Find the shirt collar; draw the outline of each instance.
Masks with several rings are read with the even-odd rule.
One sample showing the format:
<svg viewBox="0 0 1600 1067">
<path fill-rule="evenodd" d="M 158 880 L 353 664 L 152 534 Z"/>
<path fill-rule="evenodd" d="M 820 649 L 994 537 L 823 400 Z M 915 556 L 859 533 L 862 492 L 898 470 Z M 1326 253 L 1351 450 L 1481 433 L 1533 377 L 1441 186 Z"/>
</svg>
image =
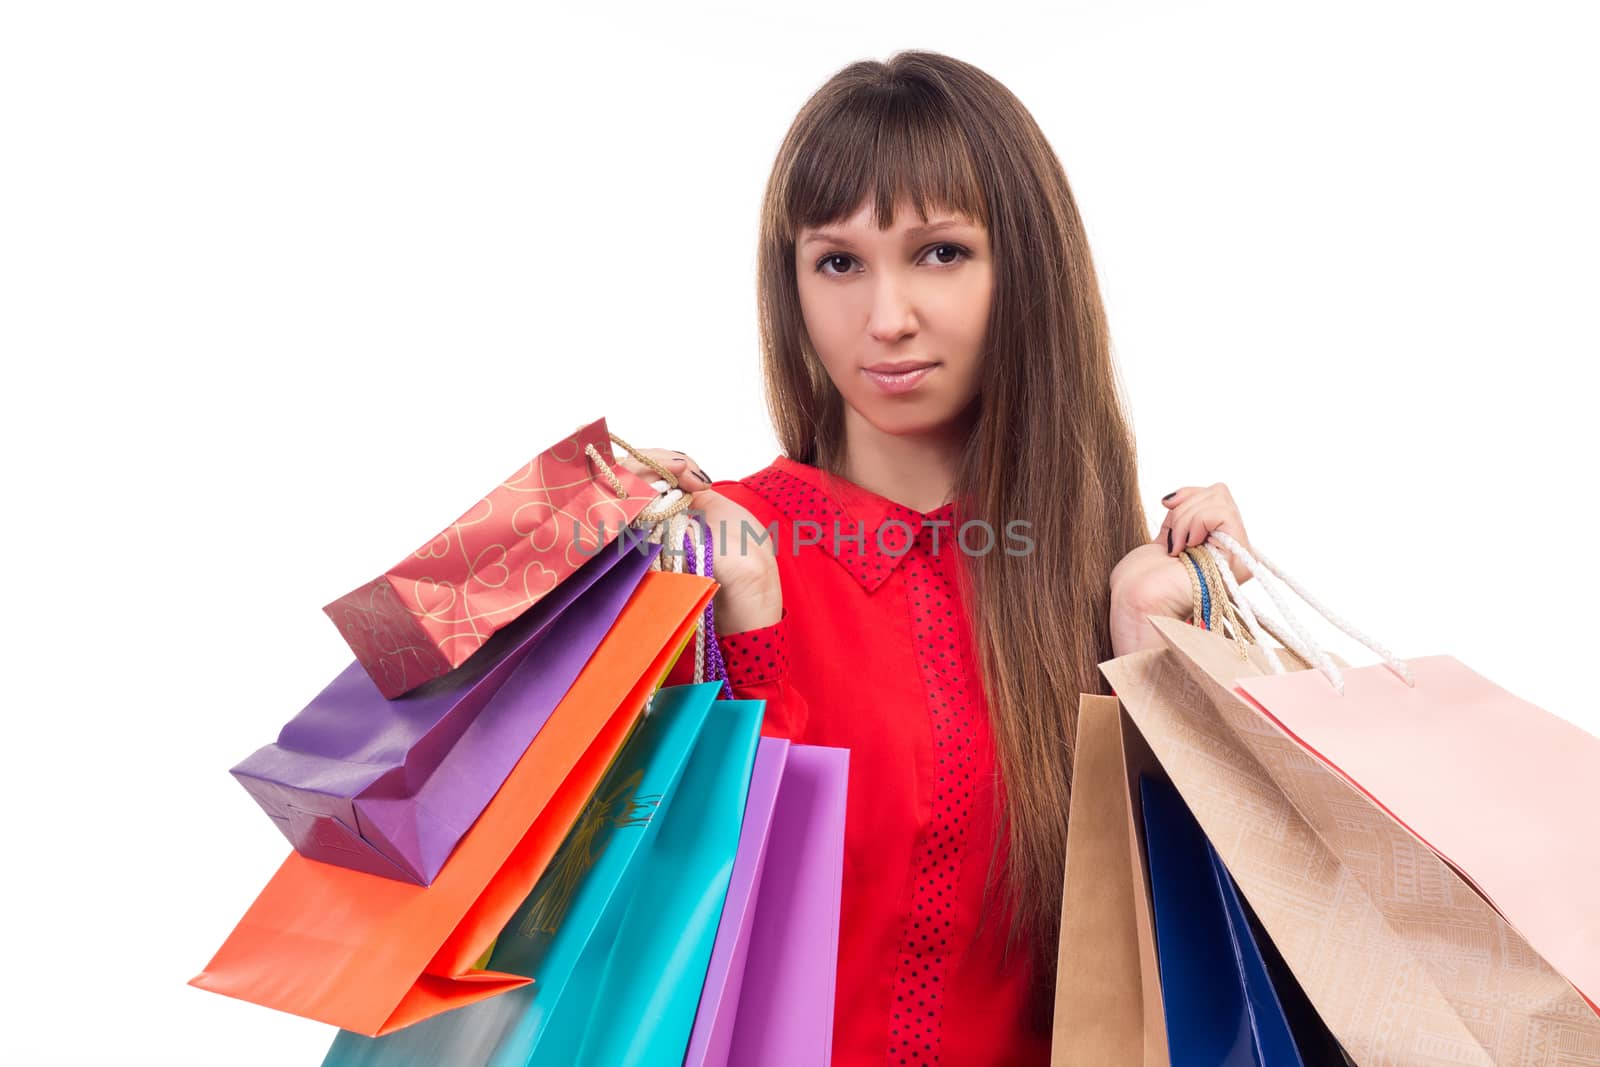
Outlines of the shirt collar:
<svg viewBox="0 0 1600 1067">
<path fill-rule="evenodd" d="M 780 455 L 764 471 L 743 480 L 793 521 L 815 524 L 807 527 L 807 537 L 818 537 L 817 545 L 841 564 L 870 593 L 883 583 L 918 542 L 925 551 L 936 528 L 940 554 L 949 553 L 956 537 L 954 501 L 923 514 L 821 469 Z"/>
</svg>

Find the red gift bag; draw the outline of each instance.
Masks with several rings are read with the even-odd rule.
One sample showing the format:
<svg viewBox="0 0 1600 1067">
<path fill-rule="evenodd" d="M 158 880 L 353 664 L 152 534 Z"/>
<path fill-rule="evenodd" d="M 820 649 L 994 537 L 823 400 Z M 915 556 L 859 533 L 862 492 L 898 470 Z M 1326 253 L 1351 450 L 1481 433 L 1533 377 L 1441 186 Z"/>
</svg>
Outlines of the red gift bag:
<svg viewBox="0 0 1600 1067">
<path fill-rule="evenodd" d="M 658 494 L 649 483 L 615 462 L 604 418 L 591 422 L 538 455 L 420 548 L 377 578 L 323 608 L 384 696 L 392 699 L 461 664 L 500 629 L 524 613 L 615 538 Z"/>
</svg>

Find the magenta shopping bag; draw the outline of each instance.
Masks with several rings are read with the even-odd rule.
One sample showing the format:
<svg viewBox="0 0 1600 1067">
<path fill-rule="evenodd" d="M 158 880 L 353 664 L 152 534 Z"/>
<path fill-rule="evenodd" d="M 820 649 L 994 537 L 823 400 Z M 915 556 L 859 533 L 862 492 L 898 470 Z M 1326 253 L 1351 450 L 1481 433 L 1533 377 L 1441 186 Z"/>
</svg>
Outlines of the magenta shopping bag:
<svg viewBox="0 0 1600 1067">
<path fill-rule="evenodd" d="M 621 541 L 606 547 L 523 616 L 499 632 L 466 664 L 396 699 L 386 699 L 359 663 L 353 662 L 283 729 L 277 742 L 259 750 L 231 770 L 302 856 L 385 877 L 429 886 L 607 634 L 659 551 L 660 545 L 624 546 Z"/>
<path fill-rule="evenodd" d="M 843 860 L 848 750 L 796 744 L 766 737 L 761 738 L 734 868 L 684 1067 L 720 1067 L 745 1064 L 826 1066 L 831 1057 Z"/>
</svg>

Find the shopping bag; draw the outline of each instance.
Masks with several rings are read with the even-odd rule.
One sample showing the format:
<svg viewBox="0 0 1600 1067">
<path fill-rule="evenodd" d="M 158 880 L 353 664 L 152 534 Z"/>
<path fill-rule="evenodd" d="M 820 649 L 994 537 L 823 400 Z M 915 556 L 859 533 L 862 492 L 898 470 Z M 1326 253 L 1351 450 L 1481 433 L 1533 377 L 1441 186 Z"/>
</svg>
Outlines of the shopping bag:
<svg viewBox="0 0 1600 1067">
<path fill-rule="evenodd" d="M 302 856 L 423 885 L 431 883 L 454 847 L 483 809 L 608 631 L 660 550 L 657 544 L 621 551 L 606 548 L 519 619 L 499 632 L 467 664 L 391 701 L 383 696 L 358 663 L 352 663 L 281 731 L 278 741 L 259 750 L 231 770 Z"/>
<path fill-rule="evenodd" d="M 643 705 L 694 628 L 715 587 L 711 580 L 691 575 L 651 572 L 645 578 L 568 692 L 430 887 L 416 886 L 290 855 L 206 969 L 191 984 L 376 1037 L 449 1009 L 530 983 L 528 977 L 473 969 L 473 965 L 531 891 L 632 728 Z"/>
<path fill-rule="evenodd" d="M 728 888 L 756 754 L 765 701 L 721 699 L 715 703 L 673 807 L 664 820 L 601 973 L 585 1026 L 558 1033 L 552 1025 L 537 1051 L 536 1062 L 584 1067 L 678 1067 L 683 1061 Z"/>
<path fill-rule="evenodd" d="M 1256 915 L 1229 875 L 1230 901 L 1236 901 L 1264 962 L 1268 978 L 1285 1014 L 1291 1032 L 1302 1059 L 1310 1067 L 1327 1064 L 1331 1067 L 1355 1067 L 1311 1002 Z M 1214 859 L 1221 865 L 1221 858 L 1218 854 Z"/>
<path fill-rule="evenodd" d="M 771 830 L 776 847 L 768 853 L 752 926 L 750 944 L 727 1064 L 826 1065 L 831 1057 L 837 969 L 849 760 L 847 748 L 791 744 Z"/>
<path fill-rule="evenodd" d="M 1600 991 L 1600 911 L 1591 903 L 1600 881 L 1600 837 L 1592 833 L 1592 812 L 1600 803 L 1600 739 L 1516 697 L 1447 655 L 1402 661 L 1329 610 L 1269 561 L 1222 534 L 1204 550 L 1221 563 L 1227 549 L 1258 577 L 1286 616 L 1291 643 L 1314 662 L 1325 655 L 1291 610 L 1282 585 L 1295 592 L 1320 615 L 1384 657 L 1382 664 L 1353 670 L 1325 661 L 1316 670 L 1287 674 L 1274 661 L 1272 675 L 1237 678 L 1236 692 L 1311 754 L 1416 834 L 1508 920 L 1537 951 L 1572 983 L 1593 1010 Z M 1239 597 L 1236 587 L 1223 592 L 1228 605 Z M 1239 617 L 1249 625 L 1255 613 L 1243 611 Z"/>
<path fill-rule="evenodd" d="M 1172 785 L 1162 778 L 1139 778 L 1167 1034 L 1174 1065 L 1203 1064 L 1219 1067 L 1304 1067 L 1282 1006 L 1268 976 L 1263 957 L 1248 926 L 1227 871 Z"/>
<path fill-rule="evenodd" d="M 1321 1017 L 1356 1062 L 1368 1067 L 1387 1065 L 1567 1065 L 1600 1063 L 1600 1021 L 1566 981 L 1498 914 L 1421 841 L 1303 749 L 1234 691 L 1238 679 L 1269 673 L 1269 645 L 1241 646 L 1223 637 L 1171 619 L 1151 618 L 1167 647 L 1125 655 L 1100 666 Z"/>
<path fill-rule="evenodd" d="M 615 461 L 604 418 L 582 427 L 535 457 L 424 545 L 378 577 L 323 608 L 384 696 L 393 698 L 465 662 L 496 632 L 540 601 L 619 535 L 658 495 L 648 482 Z"/>
<path fill-rule="evenodd" d="M 759 1064 L 825 1067 L 831 1061 L 848 776 L 848 750 L 762 738 L 762 754 L 774 757 L 787 747 L 771 812 L 764 857 L 742 843 L 728 900 L 684 1063 L 685 1067 Z M 745 830 L 749 839 L 756 790 L 753 784 Z"/>
<path fill-rule="evenodd" d="M 589 1013 L 582 982 L 571 981 L 584 954 L 603 954 L 610 945 L 659 827 L 670 808 L 716 695 L 716 684 L 663 688 L 651 698 L 647 711 L 540 879 L 499 936 L 484 967 L 492 971 L 528 976 L 533 983 L 424 1020 L 392 1034 L 374 1038 L 341 1030 L 324 1061 L 325 1067 L 404 1067 L 411 1064 L 449 1064 L 453 1067 L 477 1067 L 495 1062 L 526 1063 L 550 1019 L 561 1012 Z"/>
<path fill-rule="evenodd" d="M 770 833 L 790 744 L 789 740 L 764 736 L 759 740 L 733 869 L 683 1067 L 720 1067 L 726 1062 L 746 966 L 753 920 L 771 837 Z"/>
<path fill-rule="evenodd" d="M 1240 678 L 1237 687 L 1254 706 L 1301 745 L 1417 835 L 1487 899 L 1524 938 L 1594 1006 L 1600 998 L 1600 778 L 1600 739 L 1499 687 L 1450 655 L 1435 655 L 1406 660 L 1415 681 L 1410 685 L 1382 664 L 1344 671 L 1342 695 L 1319 671 Z"/>
<path fill-rule="evenodd" d="M 1165 1067 L 1169 1061 L 1152 920 L 1140 796 L 1136 785 L 1141 775 L 1161 776 L 1160 766 L 1113 696 L 1081 694 L 1076 729 L 1051 1058 L 1055 1067 L 1098 1067 L 1105 1064 Z"/>
</svg>

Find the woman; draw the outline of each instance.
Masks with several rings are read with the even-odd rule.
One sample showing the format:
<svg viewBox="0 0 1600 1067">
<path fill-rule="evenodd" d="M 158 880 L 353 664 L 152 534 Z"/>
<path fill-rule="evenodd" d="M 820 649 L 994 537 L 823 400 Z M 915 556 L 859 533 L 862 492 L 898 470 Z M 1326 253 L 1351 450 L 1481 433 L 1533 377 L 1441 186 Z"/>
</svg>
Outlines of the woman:
<svg viewBox="0 0 1600 1067">
<path fill-rule="evenodd" d="M 759 248 L 759 300 L 767 399 L 784 454 L 747 479 L 712 482 L 690 456 L 660 448 L 648 452 L 677 475 L 718 538 L 716 616 L 734 694 L 768 701 L 764 733 L 851 750 L 833 1063 L 838 1067 L 888 1063 L 1045 1064 L 1048 1060 L 1075 709 L 1080 692 L 1108 692 L 1096 663 L 1159 642 L 1147 614 L 1189 617 L 1190 586 L 1181 552 L 1220 528 L 1249 544 L 1226 486 L 1184 487 L 1162 500 L 1167 512 L 1153 539 L 1139 500 L 1134 442 L 1119 396 L 1092 259 L 1063 169 L 1028 112 L 1005 87 L 975 67 L 932 52 L 901 52 L 886 63 L 860 61 L 841 70 L 806 103 L 781 146 L 765 196 Z"/>
</svg>

